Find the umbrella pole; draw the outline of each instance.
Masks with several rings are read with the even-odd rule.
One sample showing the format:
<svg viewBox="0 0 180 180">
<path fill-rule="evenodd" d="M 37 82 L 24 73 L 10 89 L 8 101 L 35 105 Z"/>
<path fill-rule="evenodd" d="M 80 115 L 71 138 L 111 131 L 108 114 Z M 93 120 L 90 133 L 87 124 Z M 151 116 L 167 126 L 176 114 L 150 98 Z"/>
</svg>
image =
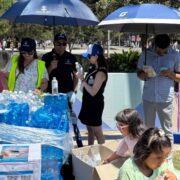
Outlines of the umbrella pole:
<svg viewBox="0 0 180 180">
<path fill-rule="evenodd" d="M 177 121 L 177 127 L 179 128 L 177 128 L 179 133 L 180 129 L 180 83 L 178 83 L 178 108 Z"/>
<path fill-rule="evenodd" d="M 53 36 L 55 36 L 55 16 L 53 16 Z"/>
<path fill-rule="evenodd" d="M 148 37 L 147 39 L 148 33 L 148 25 L 146 23 L 145 30 L 145 58 L 144 65 L 146 65 L 147 53 L 147 41 Z"/>
</svg>

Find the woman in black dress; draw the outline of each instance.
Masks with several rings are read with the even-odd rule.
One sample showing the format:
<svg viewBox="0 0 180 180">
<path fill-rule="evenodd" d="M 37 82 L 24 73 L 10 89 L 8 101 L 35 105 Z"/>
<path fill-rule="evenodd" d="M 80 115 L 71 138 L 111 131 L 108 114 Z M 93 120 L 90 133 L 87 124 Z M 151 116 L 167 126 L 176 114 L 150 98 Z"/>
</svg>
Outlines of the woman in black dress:
<svg viewBox="0 0 180 180">
<path fill-rule="evenodd" d="M 84 57 L 88 58 L 91 64 L 90 68 L 85 78 L 81 75 L 78 75 L 79 79 L 81 79 L 83 88 L 82 106 L 80 111 L 79 118 L 82 123 L 86 125 L 88 132 L 88 145 L 90 145 L 94 144 L 95 137 L 97 140 L 98 144 L 102 144 L 106 141 L 103 135 L 102 126 L 102 115 L 104 107 L 104 98 L 103 94 L 106 83 L 108 78 L 107 67 L 102 47 L 98 44 L 92 44 L 88 46 L 87 52 L 82 54 Z M 92 67 L 93 64 L 93 69 Z"/>
</svg>

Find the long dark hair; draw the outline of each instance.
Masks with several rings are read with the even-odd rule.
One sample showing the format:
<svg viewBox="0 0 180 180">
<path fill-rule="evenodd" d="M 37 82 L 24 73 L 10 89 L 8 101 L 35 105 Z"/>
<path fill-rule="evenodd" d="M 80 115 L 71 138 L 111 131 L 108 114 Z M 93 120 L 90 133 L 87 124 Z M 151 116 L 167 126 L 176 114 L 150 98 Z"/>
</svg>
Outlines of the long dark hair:
<svg viewBox="0 0 180 180">
<path fill-rule="evenodd" d="M 130 134 L 134 137 L 140 137 L 144 131 L 144 128 L 143 123 L 138 112 L 134 109 L 128 108 L 126 109 L 125 109 L 121 111 L 116 115 L 115 120 L 120 123 L 120 122 L 128 125 L 129 131 Z"/>
<path fill-rule="evenodd" d="M 104 56 L 105 55 L 98 55 L 97 64 L 98 64 L 98 68 L 103 68 L 108 69 L 106 60 Z"/>
<path fill-rule="evenodd" d="M 24 64 L 24 60 L 25 60 L 24 56 L 20 53 L 19 57 L 18 58 L 18 68 L 20 73 L 24 73 L 24 68 L 25 70 Z M 35 59 L 37 59 L 38 58 L 37 53 L 35 50 L 33 57 Z"/>
<path fill-rule="evenodd" d="M 163 130 L 156 128 L 149 128 L 144 132 L 136 144 L 133 151 L 134 155 L 134 160 L 141 160 L 143 161 L 148 158 L 151 153 L 153 152 L 160 153 L 162 152 L 164 147 L 170 147 L 171 149 L 171 142 L 167 135 L 165 134 Z"/>
</svg>

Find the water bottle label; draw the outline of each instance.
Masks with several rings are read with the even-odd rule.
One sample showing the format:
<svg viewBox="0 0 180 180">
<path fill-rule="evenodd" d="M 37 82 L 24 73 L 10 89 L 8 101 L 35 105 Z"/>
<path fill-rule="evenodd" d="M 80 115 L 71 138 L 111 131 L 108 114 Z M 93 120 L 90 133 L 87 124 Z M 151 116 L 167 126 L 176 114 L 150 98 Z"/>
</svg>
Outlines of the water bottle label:
<svg viewBox="0 0 180 180">
<path fill-rule="evenodd" d="M 89 85 L 93 85 L 94 83 L 93 75 L 92 77 L 91 75 L 88 81 L 88 83 Z"/>
<path fill-rule="evenodd" d="M 55 77 L 53 77 L 52 84 L 52 94 L 57 94 L 58 92 L 58 83 Z"/>
<path fill-rule="evenodd" d="M 52 84 L 53 89 L 54 88 L 58 88 L 58 84 L 57 83 L 53 83 L 55 84 Z"/>
</svg>

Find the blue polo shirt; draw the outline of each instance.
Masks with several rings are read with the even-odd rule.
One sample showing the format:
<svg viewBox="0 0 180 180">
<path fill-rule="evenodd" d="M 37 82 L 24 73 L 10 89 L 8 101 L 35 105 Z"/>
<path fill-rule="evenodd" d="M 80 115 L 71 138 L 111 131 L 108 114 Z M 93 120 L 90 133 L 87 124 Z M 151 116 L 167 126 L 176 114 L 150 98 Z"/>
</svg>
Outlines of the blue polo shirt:
<svg viewBox="0 0 180 180">
<path fill-rule="evenodd" d="M 163 67 L 169 68 L 168 69 L 173 72 L 180 73 L 180 53 L 177 52 L 171 48 L 168 48 L 168 53 L 162 56 L 160 56 L 156 53 L 154 49 L 147 49 L 146 65 L 152 66 L 156 73 L 156 77 L 150 78 L 146 81 L 144 82 L 143 99 L 152 102 L 161 103 L 166 102 L 170 102 L 173 100 L 174 92 L 174 81 L 168 77 L 160 76 L 160 69 Z M 137 65 L 138 69 L 143 69 L 143 67 L 145 59 L 145 53 L 143 52 L 140 57 Z"/>
</svg>

